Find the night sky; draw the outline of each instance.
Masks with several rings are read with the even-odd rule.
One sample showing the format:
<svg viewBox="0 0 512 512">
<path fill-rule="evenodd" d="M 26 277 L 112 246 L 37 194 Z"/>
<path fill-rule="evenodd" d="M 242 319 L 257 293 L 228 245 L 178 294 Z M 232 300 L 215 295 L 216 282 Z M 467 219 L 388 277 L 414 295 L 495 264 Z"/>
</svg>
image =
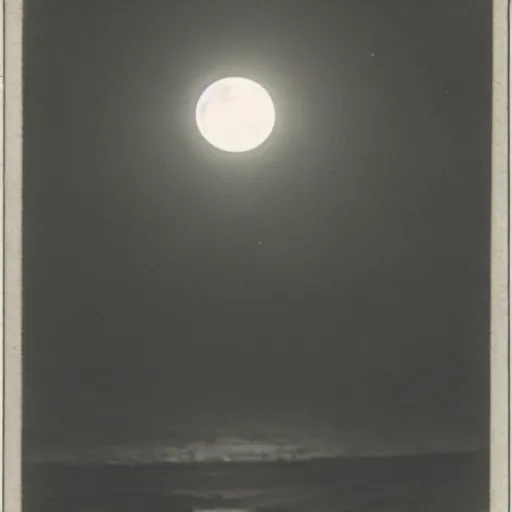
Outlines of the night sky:
<svg viewBox="0 0 512 512">
<path fill-rule="evenodd" d="M 484 0 L 315 0 L 244 1 L 238 0 L 26 0 L 24 63 L 24 422 L 27 452 L 52 447 L 71 451 L 86 446 L 172 443 L 228 437 L 263 439 L 275 436 L 322 439 L 333 451 L 444 451 L 486 446 L 488 400 L 491 65 L 491 3 Z M 276 104 L 277 126 L 269 142 L 251 153 L 232 155 L 215 152 L 199 137 L 194 124 L 194 105 L 201 91 L 216 78 L 233 75 L 252 77 L 268 89 Z"/>
</svg>

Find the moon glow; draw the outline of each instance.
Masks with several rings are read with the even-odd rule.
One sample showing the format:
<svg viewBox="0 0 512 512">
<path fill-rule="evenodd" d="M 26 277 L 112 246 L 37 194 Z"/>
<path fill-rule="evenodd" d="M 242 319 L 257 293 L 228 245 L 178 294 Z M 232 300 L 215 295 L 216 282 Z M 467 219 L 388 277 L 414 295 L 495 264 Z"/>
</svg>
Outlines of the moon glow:
<svg viewBox="0 0 512 512">
<path fill-rule="evenodd" d="M 259 84 L 246 78 L 238 77 L 228 77 L 219 80 L 207 87 L 201 95 L 196 106 L 196 122 L 200 133 L 211 145 L 223 151 L 235 153 L 245 152 L 254 149 L 264 143 L 272 133 L 275 123 L 275 108 L 269 93 Z"/>
</svg>

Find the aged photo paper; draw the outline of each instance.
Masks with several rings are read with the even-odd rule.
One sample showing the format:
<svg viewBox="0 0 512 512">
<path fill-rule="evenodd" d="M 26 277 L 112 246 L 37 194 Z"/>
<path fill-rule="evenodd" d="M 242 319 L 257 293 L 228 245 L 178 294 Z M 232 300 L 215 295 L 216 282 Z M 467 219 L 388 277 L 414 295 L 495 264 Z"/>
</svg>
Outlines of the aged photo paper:
<svg viewBox="0 0 512 512">
<path fill-rule="evenodd" d="M 317 0 L 173 0 L 3 0 L 0 11 L 4 35 L 0 52 L 1 119 L 0 181 L 2 294 L 0 301 L 2 410 L 1 510 L 7 512 L 136 512 L 144 510 L 199 512 L 498 512 L 511 510 L 510 349 L 510 95 L 511 10 L 506 0 L 440 0 Z"/>
</svg>

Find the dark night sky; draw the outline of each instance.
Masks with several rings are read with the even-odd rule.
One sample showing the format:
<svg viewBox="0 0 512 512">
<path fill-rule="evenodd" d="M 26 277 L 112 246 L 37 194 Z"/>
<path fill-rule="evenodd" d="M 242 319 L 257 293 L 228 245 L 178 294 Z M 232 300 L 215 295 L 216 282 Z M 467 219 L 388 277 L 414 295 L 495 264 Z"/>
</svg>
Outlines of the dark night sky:
<svg viewBox="0 0 512 512">
<path fill-rule="evenodd" d="M 347 446 L 358 435 L 377 449 L 457 449 L 456 439 L 471 446 L 485 444 L 487 408 L 491 47 L 491 4 L 486 0 L 280 1 L 200 0 L 34 0 L 25 2 L 24 301 L 25 427 L 29 448 L 51 443 L 72 447 L 100 443 L 159 442 L 183 428 L 191 438 L 203 436 L 196 425 L 213 435 L 221 423 L 231 436 L 256 436 L 289 429 Z M 193 109 L 201 89 L 223 75 L 248 75 L 266 86 L 275 99 L 278 121 L 272 141 L 249 155 L 223 155 L 208 149 L 193 129 Z"/>
</svg>

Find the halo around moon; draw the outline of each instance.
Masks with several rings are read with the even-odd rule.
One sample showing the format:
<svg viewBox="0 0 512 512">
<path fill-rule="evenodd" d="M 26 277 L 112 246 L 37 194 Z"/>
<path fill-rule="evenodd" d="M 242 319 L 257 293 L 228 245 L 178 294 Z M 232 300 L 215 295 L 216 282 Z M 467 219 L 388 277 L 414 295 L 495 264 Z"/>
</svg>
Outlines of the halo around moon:
<svg viewBox="0 0 512 512">
<path fill-rule="evenodd" d="M 196 122 L 200 133 L 211 145 L 220 150 L 235 153 L 245 152 L 254 149 L 264 143 L 272 133 L 275 123 L 275 110 L 273 102 L 268 92 L 258 83 L 249 79 L 240 77 L 228 77 L 219 80 L 207 87 L 201 95 L 196 106 Z"/>
</svg>

